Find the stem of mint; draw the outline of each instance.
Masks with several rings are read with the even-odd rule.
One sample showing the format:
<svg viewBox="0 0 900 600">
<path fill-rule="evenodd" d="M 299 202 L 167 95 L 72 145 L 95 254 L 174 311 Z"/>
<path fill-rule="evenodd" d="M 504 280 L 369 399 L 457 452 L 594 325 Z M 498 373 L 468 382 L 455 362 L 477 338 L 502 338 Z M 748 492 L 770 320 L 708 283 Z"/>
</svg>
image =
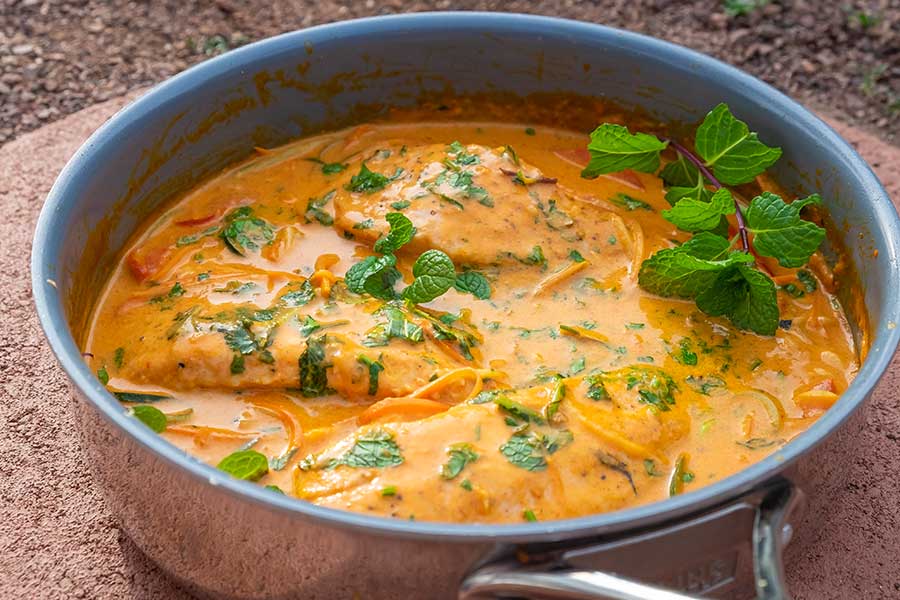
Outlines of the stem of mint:
<svg viewBox="0 0 900 600">
<path fill-rule="evenodd" d="M 700 172 L 713 186 L 717 190 L 724 187 L 712 173 L 700 158 L 683 145 L 672 139 L 668 138 L 660 138 L 664 141 L 667 141 L 673 149 L 696 167 Z M 734 199 L 736 220 L 738 225 L 740 238 L 742 243 L 743 250 L 746 254 L 750 251 L 750 247 L 748 233 L 740 205 L 736 197 Z"/>
</svg>

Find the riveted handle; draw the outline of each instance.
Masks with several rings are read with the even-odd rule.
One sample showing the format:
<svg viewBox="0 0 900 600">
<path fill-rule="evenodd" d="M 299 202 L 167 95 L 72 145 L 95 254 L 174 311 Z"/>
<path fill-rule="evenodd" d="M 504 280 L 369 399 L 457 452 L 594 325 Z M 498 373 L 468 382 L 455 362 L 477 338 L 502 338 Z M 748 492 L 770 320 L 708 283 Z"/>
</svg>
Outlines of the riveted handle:
<svg viewBox="0 0 900 600">
<path fill-rule="evenodd" d="M 731 503 L 673 524 L 620 539 L 582 541 L 567 548 L 539 549 L 534 553 L 523 547 L 512 549 L 473 569 L 464 579 L 459 590 L 459 600 L 480 600 L 520 598 L 564 600 L 688 600 L 741 590 L 754 590 L 757 600 L 790 600 L 784 577 L 782 548 L 789 540 L 791 529 L 787 519 L 802 505 L 803 493 L 787 480 L 780 479 Z M 698 556 L 694 570 L 654 574 L 652 581 L 663 580 L 663 585 L 645 583 L 622 573 L 638 561 L 642 564 L 657 562 L 655 557 L 679 557 L 689 553 Z M 727 539 L 735 533 L 743 537 L 739 540 Z M 538 556 L 535 561 L 522 556 Z"/>
</svg>

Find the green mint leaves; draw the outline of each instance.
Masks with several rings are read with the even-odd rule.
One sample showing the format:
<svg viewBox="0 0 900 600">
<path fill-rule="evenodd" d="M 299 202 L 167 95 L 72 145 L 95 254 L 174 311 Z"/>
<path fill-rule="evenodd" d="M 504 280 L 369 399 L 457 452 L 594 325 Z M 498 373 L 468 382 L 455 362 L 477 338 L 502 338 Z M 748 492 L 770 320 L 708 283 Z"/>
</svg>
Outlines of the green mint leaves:
<svg viewBox="0 0 900 600">
<path fill-rule="evenodd" d="M 787 204 L 777 195 L 764 191 L 760 196 L 754 197 L 746 214 L 748 230 L 754 234 L 753 246 L 760 255 L 776 258 L 781 266 L 794 268 L 805 265 L 824 239 L 826 230 L 800 218 L 801 209 L 809 205 L 821 205 L 821 199 L 817 193 Z"/>
<path fill-rule="evenodd" d="M 260 218 L 252 216 L 252 211 L 249 207 L 245 206 L 234 210 L 225 217 L 226 224 L 220 235 L 231 250 L 237 254 L 244 256 L 248 255 L 251 251 L 258 251 L 260 247 L 269 244 L 274 240 L 275 232 L 271 224 Z"/>
<path fill-rule="evenodd" d="M 265 455 L 253 450 L 241 450 L 233 453 L 225 457 L 216 467 L 236 478 L 251 481 L 257 481 L 268 472 L 269 468 L 268 461 Z"/>
<path fill-rule="evenodd" d="M 442 295 L 452 288 L 464 293 L 470 293 L 478 299 L 490 298 L 491 289 L 487 279 L 479 272 L 469 271 L 457 275 L 452 259 L 440 250 L 427 250 L 418 257 L 413 266 L 414 281 L 400 293 L 395 288 L 395 284 L 403 278 L 396 266 L 396 252 L 413 239 L 416 229 L 406 215 L 399 213 L 388 213 L 385 217 L 390 226 L 390 231 L 375 242 L 374 250 L 383 256 L 369 256 L 350 267 L 345 275 L 345 282 L 349 290 L 359 294 L 367 294 L 383 300 L 402 298 L 416 304 L 428 302 Z"/>
<path fill-rule="evenodd" d="M 370 170 L 364 162 L 362 162 L 359 173 L 352 176 L 350 181 L 346 188 L 348 191 L 368 194 L 384 189 L 390 183 L 399 177 L 404 172 L 399 167 L 394 174 L 390 177 Z"/>
<path fill-rule="evenodd" d="M 165 430 L 167 423 L 167 419 L 164 413 L 158 409 L 147 404 L 139 404 L 128 409 L 132 415 L 143 423 L 153 431 L 159 433 Z"/>
<path fill-rule="evenodd" d="M 413 268 L 414 281 L 402 293 L 403 298 L 417 304 L 428 302 L 442 295 L 452 287 L 456 280 L 455 268 L 451 259 L 443 251 L 431 249 L 421 254 L 415 262 Z"/>
<path fill-rule="evenodd" d="M 736 326 L 764 335 L 773 335 L 778 328 L 779 314 L 775 284 L 766 273 L 756 268 L 751 248 L 759 256 L 775 258 L 782 267 L 795 268 L 804 266 L 825 238 L 825 229 L 800 217 L 805 206 L 822 204 L 817 194 L 788 203 L 775 194 L 765 191 L 752 199 L 748 207 L 739 207 L 731 191 L 723 186 L 749 183 L 779 159 L 782 150 L 764 145 L 745 123 L 736 118 L 724 103 L 709 112 L 696 132 L 695 153 L 676 142 L 670 143 L 642 133 L 632 134 L 620 125 L 604 124 L 594 130 L 588 147 L 592 160 L 581 175 L 589 177 L 626 168 L 653 173 L 659 168 L 660 152 L 669 145 L 677 151 L 678 159 L 667 164 L 658 174 L 667 188 L 666 198 L 673 208 L 661 212 L 662 216 L 680 229 L 696 235 L 680 246 L 658 251 L 642 263 L 637 282 L 644 290 L 663 296 L 693 299 L 700 310 L 710 315 L 728 317 Z M 737 213 L 739 235 L 728 241 L 728 216 Z"/>
<path fill-rule="evenodd" d="M 476 298 L 484 300 L 490 298 L 492 290 L 488 281 L 484 275 L 475 271 L 467 271 L 458 275 L 454 283 L 454 288 L 459 292 L 472 294 Z"/>
<path fill-rule="evenodd" d="M 621 125 L 606 123 L 596 128 L 591 134 L 588 146 L 591 160 L 581 173 L 584 178 L 592 178 L 604 174 L 629 169 L 641 172 L 651 173 L 656 171 L 660 164 L 660 152 L 667 147 L 667 142 L 661 141 L 654 136 L 642 133 L 631 134 L 627 128 Z"/>
<path fill-rule="evenodd" d="M 735 214 L 735 207 L 732 195 L 727 189 L 721 188 L 709 197 L 708 201 L 703 199 L 707 195 L 705 189 L 695 197 L 691 195 L 686 195 L 677 200 L 672 209 L 661 212 L 663 217 L 681 229 L 689 232 L 712 231 L 722 227 L 724 215 Z M 727 232 L 727 221 L 723 227 Z"/>
<path fill-rule="evenodd" d="M 333 466 L 344 465 L 355 468 L 382 468 L 398 466 L 404 462 L 403 456 L 399 447 L 391 434 L 384 430 L 376 429 L 360 435 L 351 449 L 334 463 Z"/>
<path fill-rule="evenodd" d="M 711 286 L 701 291 L 696 297 L 697 306 L 704 312 L 712 316 L 726 316 L 738 327 L 756 332 L 763 335 L 775 335 L 779 321 L 779 315 L 775 285 L 771 278 L 759 271 L 744 264 L 722 270 Z"/>
<path fill-rule="evenodd" d="M 747 124 L 734 117 L 726 104 L 721 103 L 710 112 L 697 130 L 695 145 L 698 154 L 704 159 L 706 166 L 711 167 L 714 175 L 724 184 L 737 185 L 749 182 L 775 163 L 782 154 L 781 148 L 771 148 L 759 141 L 756 133 L 750 132 Z"/>
<path fill-rule="evenodd" d="M 753 256 L 732 249 L 729 241 L 723 237 L 707 232 L 701 232 L 683 244 L 674 248 L 660 250 L 642 263 L 638 279 L 639 285 L 647 291 L 661 296 L 694 299 L 702 291 L 710 288 L 723 271 L 735 265 L 753 263 Z"/>
<path fill-rule="evenodd" d="M 472 463 L 478 460 L 479 456 L 471 444 L 465 443 L 458 443 L 450 446 L 447 451 L 448 457 L 448 462 L 441 466 L 441 475 L 444 479 L 451 480 L 458 476 L 468 464 Z"/>
<path fill-rule="evenodd" d="M 401 213 L 389 213 L 384 217 L 390 225 L 390 230 L 387 235 L 377 240 L 374 245 L 374 251 L 386 254 L 396 252 L 404 245 L 411 241 L 416 232 L 416 230 L 412 223 L 406 216 Z"/>
</svg>

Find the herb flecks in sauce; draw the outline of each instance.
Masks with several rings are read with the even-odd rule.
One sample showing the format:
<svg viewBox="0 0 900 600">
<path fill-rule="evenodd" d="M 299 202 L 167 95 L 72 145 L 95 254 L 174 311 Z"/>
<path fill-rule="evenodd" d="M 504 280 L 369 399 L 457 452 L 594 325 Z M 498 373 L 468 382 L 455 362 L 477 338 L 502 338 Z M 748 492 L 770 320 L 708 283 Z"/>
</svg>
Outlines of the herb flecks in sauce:
<svg viewBox="0 0 900 600">
<path fill-rule="evenodd" d="M 130 414 L 180 447 L 233 474 L 321 505 L 405 519 L 480 522 L 549 520 L 635 506 L 713 481 L 767 455 L 810 425 L 846 388 L 857 367 L 847 326 L 832 295 L 830 272 L 817 253 L 804 257 L 820 233 L 805 217 L 818 211 L 818 199 L 782 204 L 764 193 L 781 193 L 765 176 L 731 188 L 741 164 L 695 145 L 689 152 L 722 185 L 718 188 L 668 140 L 641 139 L 633 149 L 638 163 L 660 161 L 653 173 L 615 172 L 584 180 L 583 138 L 576 132 L 540 129 L 532 137 L 519 125 L 462 122 L 377 124 L 313 138 L 266 153 L 220 175 L 162 209 L 151 225 L 139 233 L 97 307 L 85 348 L 90 366 Z M 735 324 L 768 322 L 755 301 L 768 298 L 765 284 L 748 271 L 772 278 L 779 307 L 775 336 L 760 336 Z M 672 292 L 664 298 L 641 288 L 642 263 L 658 266 L 653 285 Z M 756 254 L 744 254 L 737 222 L 737 199 Z M 629 139 L 619 132 L 618 151 L 600 161 L 627 161 Z M 773 156 L 746 136 L 740 150 Z M 626 123 L 631 132 L 657 131 L 635 119 Z"/>
</svg>

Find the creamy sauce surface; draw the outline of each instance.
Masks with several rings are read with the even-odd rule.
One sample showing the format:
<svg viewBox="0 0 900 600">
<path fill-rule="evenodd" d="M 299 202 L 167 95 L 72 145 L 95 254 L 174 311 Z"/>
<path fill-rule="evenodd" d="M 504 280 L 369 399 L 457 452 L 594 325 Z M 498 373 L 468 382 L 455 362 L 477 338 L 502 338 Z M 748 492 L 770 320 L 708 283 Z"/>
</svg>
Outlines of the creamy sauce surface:
<svg viewBox="0 0 900 600">
<path fill-rule="evenodd" d="M 830 273 L 819 255 L 802 272 L 765 264 L 778 283 L 783 324 L 774 337 L 761 337 L 700 313 L 692 303 L 649 295 L 636 285 L 641 260 L 688 238 L 659 215 L 668 206 L 658 177 L 628 172 L 587 180 L 580 177 L 586 136 L 568 131 L 495 123 L 433 121 L 366 125 L 263 150 L 165 206 L 137 233 L 98 302 L 84 349 L 93 368 L 108 375 L 108 387 L 156 407 L 169 417 L 162 437 L 213 465 L 240 448 L 251 448 L 269 457 L 269 470 L 258 482 L 321 505 L 406 519 L 463 522 L 511 522 L 566 518 L 656 501 L 719 480 L 766 456 L 811 425 L 844 392 L 859 365 L 845 317 L 829 290 Z M 407 215 L 418 232 L 396 255 L 404 286 L 412 281 L 412 263 L 424 250 L 439 249 L 451 256 L 458 272 L 477 271 L 490 283 L 489 299 L 454 289 L 420 307 L 350 293 L 342 278 L 352 265 L 375 253 L 372 244 L 388 232 L 386 213 Z M 349 191 L 363 164 L 390 179 L 381 190 Z M 328 389 L 311 390 L 303 386 L 310 369 L 324 369 Z M 240 222 L 237 250 L 221 233 Z"/>
</svg>

